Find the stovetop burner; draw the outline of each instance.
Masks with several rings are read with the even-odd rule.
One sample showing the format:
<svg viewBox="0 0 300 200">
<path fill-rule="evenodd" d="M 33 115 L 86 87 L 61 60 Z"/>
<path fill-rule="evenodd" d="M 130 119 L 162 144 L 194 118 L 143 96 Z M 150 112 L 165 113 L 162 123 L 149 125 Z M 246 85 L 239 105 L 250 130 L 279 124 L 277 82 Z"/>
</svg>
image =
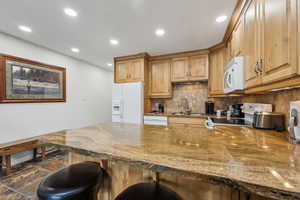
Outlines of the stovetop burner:
<svg viewBox="0 0 300 200">
<path fill-rule="evenodd" d="M 223 118 L 214 118 L 212 117 L 210 118 L 213 123 L 217 125 L 238 125 L 243 126 L 247 125 L 244 119 L 240 118 L 229 118 L 231 119 Z"/>
</svg>

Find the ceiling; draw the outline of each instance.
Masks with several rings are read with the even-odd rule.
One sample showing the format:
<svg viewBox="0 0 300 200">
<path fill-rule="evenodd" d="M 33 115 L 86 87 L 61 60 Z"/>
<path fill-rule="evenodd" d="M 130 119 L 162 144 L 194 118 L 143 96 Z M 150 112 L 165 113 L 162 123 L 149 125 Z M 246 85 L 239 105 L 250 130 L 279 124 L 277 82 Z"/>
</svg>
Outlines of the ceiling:
<svg viewBox="0 0 300 200">
<path fill-rule="evenodd" d="M 224 35 L 229 20 L 222 23 L 216 23 L 216 16 L 227 15 L 229 19 L 236 3 L 236 0 L 119 0 L 49 0 L 45 1 L 35 0 L 7 0 L 1 2 L 0 13 L 0 31 L 45 47 L 64 54 L 77 58 L 106 69 L 112 69 L 113 67 L 108 67 L 106 63 L 113 63 L 113 57 L 133 54 L 143 52 L 147 52 L 151 55 L 155 55 L 207 48 L 221 41 Z M 74 18 L 65 15 L 64 10 L 67 7 L 71 8 L 78 12 L 78 16 Z M 23 32 L 18 29 L 19 24 L 29 26 L 32 30 L 31 34 Z M 158 28 L 163 28 L 167 33 L 162 37 L 157 37 L 154 31 Z M 113 47 L 109 42 L 111 38 L 119 40 L 119 45 Z M 80 48 L 80 53 L 74 53 L 69 49 L 73 47 Z"/>
</svg>

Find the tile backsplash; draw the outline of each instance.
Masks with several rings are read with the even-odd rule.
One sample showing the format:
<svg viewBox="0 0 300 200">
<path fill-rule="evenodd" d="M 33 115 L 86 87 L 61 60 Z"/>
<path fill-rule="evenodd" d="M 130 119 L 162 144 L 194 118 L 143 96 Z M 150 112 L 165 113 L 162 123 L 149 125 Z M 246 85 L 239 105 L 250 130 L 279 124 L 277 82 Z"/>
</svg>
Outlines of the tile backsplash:
<svg viewBox="0 0 300 200">
<path fill-rule="evenodd" d="M 300 99 L 300 88 L 296 88 L 298 89 L 293 89 L 280 91 L 269 93 L 257 95 L 250 95 L 238 97 L 237 97 L 215 98 L 209 99 L 214 101 L 215 103 L 215 109 L 227 109 L 228 105 L 240 103 L 261 103 L 272 104 L 273 106 L 273 111 L 282 113 L 285 115 L 286 127 L 287 127 L 288 122 L 289 118 L 290 102 L 293 101 L 299 101 Z"/>
<path fill-rule="evenodd" d="M 187 99 L 189 106 L 191 109 L 193 113 L 204 113 L 205 111 L 205 101 L 207 101 L 208 93 L 208 86 L 206 82 L 197 82 L 193 83 L 177 83 L 173 85 L 173 98 L 171 99 L 158 99 L 152 100 L 152 110 L 157 110 L 157 104 L 162 102 L 165 106 L 165 112 L 167 113 L 182 112 L 183 110 L 183 99 Z"/>
<path fill-rule="evenodd" d="M 220 109 L 227 110 L 229 105 L 243 103 L 267 103 L 273 105 L 273 111 L 282 113 L 285 115 L 286 123 L 286 128 L 287 126 L 289 117 L 290 101 L 300 101 L 300 88 L 280 91 L 269 93 L 257 95 L 249 95 L 236 97 L 214 98 L 208 98 L 208 83 L 196 82 L 198 83 L 178 83 L 173 86 L 173 99 L 158 99 L 152 100 L 152 110 L 157 110 L 156 105 L 159 103 L 163 103 L 165 106 L 165 112 L 168 113 L 179 112 L 183 111 L 183 107 L 182 102 L 185 97 L 188 101 L 189 107 L 191 108 L 193 113 L 205 113 L 205 101 L 212 100 L 215 104 L 215 110 Z"/>
</svg>

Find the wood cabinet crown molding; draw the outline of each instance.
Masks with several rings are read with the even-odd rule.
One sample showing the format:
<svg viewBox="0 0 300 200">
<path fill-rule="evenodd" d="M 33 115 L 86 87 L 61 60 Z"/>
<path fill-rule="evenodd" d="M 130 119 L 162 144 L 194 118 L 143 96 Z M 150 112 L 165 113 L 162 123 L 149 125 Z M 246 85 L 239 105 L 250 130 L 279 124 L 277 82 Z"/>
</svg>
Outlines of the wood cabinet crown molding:
<svg viewBox="0 0 300 200">
<path fill-rule="evenodd" d="M 252 1 L 253 0 L 237 0 L 237 3 L 234 10 L 232 14 L 228 25 L 222 42 L 225 43 L 227 43 L 229 40 L 235 28 L 239 21 L 245 10 Z"/>
<path fill-rule="evenodd" d="M 143 53 L 134 54 L 134 55 L 123 56 L 115 57 L 114 60 L 115 62 L 119 61 L 123 61 L 142 58 L 148 59 L 150 56 L 147 52 L 143 52 Z"/>
<path fill-rule="evenodd" d="M 173 53 L 160 55 L 154 56 L 152 56 L 148 59 L 151 61 L 159 60 L 170 59 L 174 58 L 187 57 L 201 55 L 205 55 L 209 53 L 209 49 L 201 49 L 197 50 L 188 51 Z"/>
</svg>

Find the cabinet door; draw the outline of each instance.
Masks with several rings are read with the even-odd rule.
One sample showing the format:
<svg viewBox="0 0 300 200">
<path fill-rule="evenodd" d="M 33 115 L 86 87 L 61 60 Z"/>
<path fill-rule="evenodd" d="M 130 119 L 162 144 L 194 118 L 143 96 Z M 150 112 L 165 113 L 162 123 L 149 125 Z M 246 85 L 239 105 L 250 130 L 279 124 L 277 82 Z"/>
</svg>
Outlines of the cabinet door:
<svg viewBox="0 0 300 200">
<path fill-rule="evenodd" d="M 171 65 L 169 60 L 165 61 L 162 61 L 152 62 L 150 66 L 150 94 L 151 98 L 167 98 L 171 97 L 172 93 L 171 88 Z"/>
<path fill-rule="evenodd" d="M 261 78 L 257 72 L 257 67 L 258 67 L 257 63 L 260 59 L 261 52 L 259 51 L 261 50 L 260 39 L 261 27 L 258 25 L 260 24 L 259 17 L 260 17 L 259 8 L 260 4 L 259 4 L 258 0 L 253 0 L 247 9 L 244 16 L 244 46 L 243 51 L 245 58 L 245 82 L 246 88 L 248 88 L 256 86 L 261 84 Z"/>
<path fill-rule="evenodd" d="M 177 82 L 188 81 L 189 71 L 189 62 L 187 57 L 183 57 L 185 58 L 176 58 L 172 60 L 171 73 L 171 78 L 172 82 Z"/>
<path fill-rule="evenodd" d="M 130 80 L 133 81 L 137 82 L 138 81 L 144 81 L 144 60 L 142 59 L 139 59 L 131 61 L 130 72 Z"/>
<path fill-rule="evenodd" d="M 131 65 L 131 63 L 127 61 L 121 61 L 123 62 L 118 62 L 116 63 L 115 82 L 117 83 L 121 83 L 128 82 L 130 77 L 129 76 L 131 69 L 130 71 Z"/>
<path fill-rule="evenodd" d="M 269 83 L 284 79 L 290 78 L 292 76 L 297 74 L 297 64 L 296 60 L 297 54 L 297 23 L 295 23 L 297 19 L 296 11 L 297 7 L 297 2 L 293 0 L 262 0 L 263 6 L 263 16 L 262 21 L 264 30 L 263 33 L 263 45 L 264 51 L 263 68 L 264 72 L 263 79 L 263 83 Z"/>
<path fill-rule="evenodd" d="M 224 69 L 226 65 L 226 57 L 225 59 L 226 52 L 226 48 L 222 48 L 215 51 L 210 54 L 209 63 L 209 92 L 210 96 L 224 95 L 224 88 L 223 84 L 224 76 Z"/>
<path fill-rule="evenodd" d="M 189 76 L 189 80 L 192 81 L 197 81 L 208 80 L 208 55 L 203 55 L 199 56 L 196 56 L 190 57 L 189 62 L 189 72 L 190 70 Z"/>
<path fill-rule="evenodd" d="M 232 55 L 234 56 L 238 56 L 242 55 L 243 40 L 244 32 L 244 18 L 242 17 L 237 24 L 233 32 L 232 37 Z"/>
</svg>

